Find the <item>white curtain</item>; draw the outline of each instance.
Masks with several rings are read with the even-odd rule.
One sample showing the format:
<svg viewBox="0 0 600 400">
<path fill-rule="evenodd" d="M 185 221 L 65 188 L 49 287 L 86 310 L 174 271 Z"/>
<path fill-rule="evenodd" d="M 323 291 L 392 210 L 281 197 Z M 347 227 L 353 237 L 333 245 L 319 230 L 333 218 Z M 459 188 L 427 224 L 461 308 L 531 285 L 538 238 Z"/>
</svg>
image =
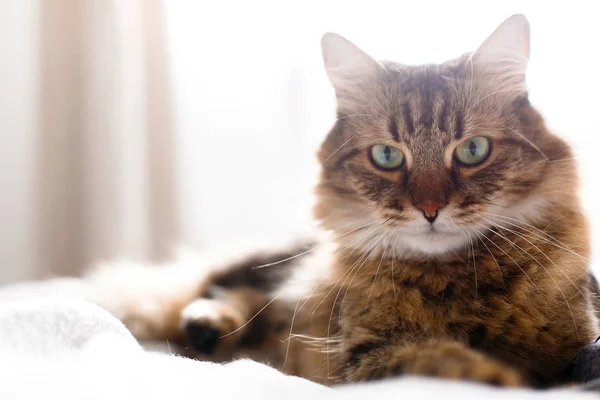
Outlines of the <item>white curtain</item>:
<svg viewBox="0 0 600 400">
<path fill-rule="evenodd" d="M 33 237 L 35 233 L 34 167 L 33 144 L 36 126 L 36 115 L 38 47 L 37 32 L 38 19 L 34 9 L 34 0 L 15 2 L 0 0 L 0 283 L 9 282 L 35 276 L 38 263 Z"/>
<path fill-rule="evenodd" d="M 9 226 L 2 227 L 2 281 L 53 275 L 77 274 L 81 268 L 99 260 L 120 256 L 141 260 L 156 260 L 167 256 L 170 245 L 178 240 L 178 224 L 175 198 L 174 141 L 171 113 L 172 108 L 163 5 L 160 1 L 78 0 L 52 0 L 48 1 L 4 1 L 2 14 L 12 25 L 12 31 L 3 26 L 3 36 L 13 37 L 3 45 L 17 54 L 2 53 L 10 68 L 2 73 L 0 82 L 22 86 L 0 96 L 9 106 L 18 107 L 18 114 L 8 110 L 2 131 L 2 141 L 17 147 L 7 171 L 2 172 L 11 180 L 3 188 L 9 199 L 2 209 L 9 219 Z M 24 64 L 25 71 L 20 70 L 18 62 Z M 12 237 L 16 229 L 19 237 Z"/>
<path fill-rule="evenodd" d="M 311 186 L 317 170 L 313 152 L 333 121 L 333 95 L 322 68 L 319 44 L 320 34 L 331 30 L 343 34 L 376 57 L 409 63 L 438 62 L 473 49 L 504 19 L 515 12 L 526 13 L 532 25 L 532 51 L 529 80 L 532 101 L 541 108 L 551 125 L 575 144 L 582 169 L 584 202 L 595 226 L 600 226 L 600 213 L 595 205 L 600 197 L 597 180 L 600 116 L 596 94 L 600 92 L 599 55 L 596 44 L 600 31 L 593 3 L 574 1 L 565 4 L 513 1 L 496 2 L 334 1 L 320 2 L 139 0 L 0 0 L 0 283 L 55 274 L 77 274 L 82 268 L 99 260 L 120 257 L 151 261 L 167 258 L 172 246 L 182 244 L 200 249 L 256 235 L 281 238 L 310 227 Z M 599 235 L 594 236 L 595 249 L 600 249 Z"/>
<path fill-rule="evenodd" d="M 175 207 L 174 144 L 171 114 L 171 96 L 167 64 L 163 4 L 159 1 L 54 0 L 40 2 L 40 36 L 41 44 L 38 142 L 36 155 L 37 173 L 38 251 L 43 269 L 57 274 L 76 273 L 81 267 L 100 259 L 122 256 L 144 260 L 158 259 L 167 255 L 167 245 L 177 240 L 177 211 Z"/>
</svg>

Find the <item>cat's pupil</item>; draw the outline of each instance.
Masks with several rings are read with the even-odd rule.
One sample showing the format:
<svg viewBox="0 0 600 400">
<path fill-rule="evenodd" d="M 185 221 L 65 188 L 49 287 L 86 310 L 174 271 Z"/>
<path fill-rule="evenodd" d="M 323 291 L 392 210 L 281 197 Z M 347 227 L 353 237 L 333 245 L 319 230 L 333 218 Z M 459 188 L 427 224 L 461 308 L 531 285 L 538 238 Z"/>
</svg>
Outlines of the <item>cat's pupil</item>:
<svg viewBox="0 0 600 400">
<path fill-rule="evenodd" d="M 384 156 L 387 162 L 388 160 L 389 162 L 391 155 L 391 151 L 389 146 L 385 146 L 384 151 Z"/>
<path fill-rule="evenodd" d="M 471 141 L 469 144 L 469 149 L 473 157 L 474 156 L 476 155 L 477 146 L 474 141 Z"/>
</svg>

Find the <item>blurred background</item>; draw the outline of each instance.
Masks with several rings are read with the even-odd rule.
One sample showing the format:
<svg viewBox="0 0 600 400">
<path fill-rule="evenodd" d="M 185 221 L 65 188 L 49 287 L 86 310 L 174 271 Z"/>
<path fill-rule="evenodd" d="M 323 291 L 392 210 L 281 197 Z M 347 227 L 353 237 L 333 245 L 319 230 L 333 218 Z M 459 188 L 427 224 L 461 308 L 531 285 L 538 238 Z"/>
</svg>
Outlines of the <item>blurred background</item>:
<svg viewBox="0 0 600 400">
<path fill-rule="evenodd" d="M 241 238 L 261 236 L 281 238 L 310 227 L 311 185 L 317 172 L 314 151 L 334 120 L 333 95 L 322 66 L 319 41 L 323 32 L 333 31 L 344 35 L 375 57 L 409 63 L 440 62 L 474 49 L 506 18 L 517 11 L 530 18 L 532 47 L 528 77 L 532 102 L 540 108 L 551 126 L 575 146 L 582 171 L 582 196 L 596 232 L 600 232 L 600 182 L 596 178 L 600 165 L 600 94 L 599 53 L 600 26 L 594 2 L 482 1 L 303 1 L 53 0 L 0 0 L 0 283 L 58 275 L 73 275 L 97 261 L 120 257 L 143 261 L 158 261 L 168 258 L 174 245 L 183 245 L 200 250 Z M 600 250 L 600 235 L 594 234 L 595 258 Z"/>
</svg>

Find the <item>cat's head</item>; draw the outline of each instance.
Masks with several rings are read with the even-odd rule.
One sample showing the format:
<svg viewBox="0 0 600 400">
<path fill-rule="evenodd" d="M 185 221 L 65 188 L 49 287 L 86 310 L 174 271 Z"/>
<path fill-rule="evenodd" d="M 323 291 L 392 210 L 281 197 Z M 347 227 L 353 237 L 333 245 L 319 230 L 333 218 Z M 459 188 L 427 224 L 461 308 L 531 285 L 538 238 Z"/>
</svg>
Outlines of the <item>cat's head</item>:
<svg viewBox="0 0 600 400">
<path fill-rule="evenodd" d="M 514 220 L 533 223 L 555 202 L 572 201 L 576 176 L 569 147 L 565 142 L 548 132 L 540 115 L 529 103 L 525 83 L 525 74 L 529 56 L 529 25 L 524 16 L 515 15 L 503 23 L 476 51 L 440 65 L 407 66 L 391 62 L 378 62 L 338 34 L 325 34 L 322 40 L 322 50 L 326 69 L 337 97 L 337 119 L 318 153 L 323 172 L 317 190 L 318 202 L 314 212 L 323 226 L 346 238 L 345 244 L 368 251 L 391 246 L 396 255 L 440 255 L 464 248 L 479 235 L 485 234 L 493 222 Z"/>
</svg>

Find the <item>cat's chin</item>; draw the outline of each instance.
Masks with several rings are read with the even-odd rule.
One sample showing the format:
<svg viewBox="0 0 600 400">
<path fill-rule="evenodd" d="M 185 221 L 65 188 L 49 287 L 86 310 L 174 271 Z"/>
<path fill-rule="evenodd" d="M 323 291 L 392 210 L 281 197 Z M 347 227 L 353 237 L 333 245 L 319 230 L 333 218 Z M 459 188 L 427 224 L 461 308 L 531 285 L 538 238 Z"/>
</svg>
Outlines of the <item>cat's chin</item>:
<svg viewBox="0 0 600 400">
<path fill-rule="evenodd" d="M 406 246 L 407 247 L 414 252 L 430 256 L 441 255 L 458 250 L 465 247 L 469 242 L 464 233 L 456 232 L 427 232 L 427 233 L 412 235 L 408 235 L 402 238 Z"/>
</svg>

